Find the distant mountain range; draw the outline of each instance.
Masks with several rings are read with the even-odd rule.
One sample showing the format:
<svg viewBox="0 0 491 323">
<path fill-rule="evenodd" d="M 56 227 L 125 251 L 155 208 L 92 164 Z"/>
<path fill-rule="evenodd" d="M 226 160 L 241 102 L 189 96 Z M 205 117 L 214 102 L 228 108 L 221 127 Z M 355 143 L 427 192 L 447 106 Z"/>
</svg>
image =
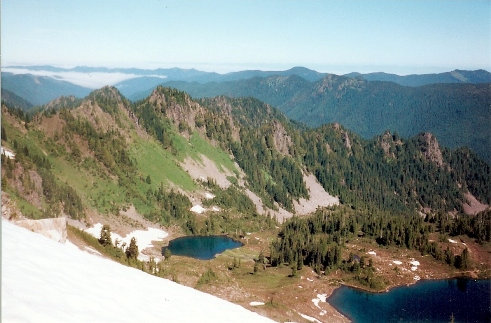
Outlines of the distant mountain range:
<svg viewBox="0 0 491 323">
<path fill-rule="evenodd" d="M 168 82 L 163 85 L 180 89 L 187 92 L 194 97 L 211 97 L 219 95 L 234 97 L 244 97 L 251 96 L 277 107 L 291 119 L 302 122 L 310 126 L 319 126 L 326 123 L 337 122 L 366 138 L 370 138 L 386 130 L 395 131 L 406 138 L 423 131 L 433 132 L 443 145 L 451 147 L 468 146 L 489 161 L 491 160 L 491 84 L 435 84 L 418 87 L 405 87 L 392 82 L 368 81 L 358 78 L 350 78 L 343 76 L 329 75 L 314 83 L 297 76 L 274 76 L 229 82 L 204 84 L 183 82 Z"/>
<path fill-rule="evenodd" d="M 491 83 L 491 73 L 481 69 L 473 71 L 460 70 L 456 70 L 449 72 L 434 74 L 427 74 L 417 75 L 417 74 L 402 76 L 394 74 L 389 74 L 381 72 L 377 73 L 370 73 L 366 74 L 354 73 L 347 74 L 344 76 L 353 77 L 358 77 L 370 81 L 382 81 L 393 82 L 405 86 L 420 86 L 439 83 L 471 83 L 475 84 L 484 83 Z"/>
<path fill-rule="evenodd" d="M 1 101 L 12 107 L 19 108 L 25 111 L 30 110 L 33 106 L 33 104 L 27 101 L 21 97 L 12 92 L 2 88 L 1 91 Z"/>
<path fill-rule="evenodd" d="M 108 81 L 107 85 L 113 85 L 117 88 L 129 99 L 136 100 L 146 97 L 156 86 L 168 81 L 198 82 L 202 84 L 214 82 L 218 83 L 245 80 L 258 77 L 263 78 L 273 76 L 298 76 L 310 82 L 315 82 L 331 74 L 322 73 L 303 67 L 295 67 L 282 71 L 247 70 L 223 74 L 201 71 L 194 69 L 169 68 L 165 69 L 113 68 L 80 66 L 71 68 L 64 68 L 49 66 L 10 66 L 3 68 L 7 73 L 2 73 L 2 81 L 7 81 L 5 88 L 27 99 L 24 95 L 18 93 L 22 84 L 12 85 L 12 74 L 7 72 L 15 72 L 13 79 L 19 79 L 22 74 L 44 75 L 53 80 L 70 82 L 70 78 L 64 76 L 76 73 L 88 75 L 92 78 L 96 78 L 95 74 L 102 75 L 109 75 L 113 74 L 126 75 L 125 80 L 114 82 Z M 484 70 L 467 71 L 462 69 L 449 72 L 434 74 L 407 75 L 403 76 L 381 72 L 364 74 L 358 73 L 350 73 L 343 76 L 352 78 L 363 79 L 369 81 L 382 81 L 393 82 L 405 86 L 419 86 L 438 83 L 470 83 L 475 84 L 491 82 L 491 73 Z M 34 105 L 44 100 L 41 104 L 47 103 L 46 98 L 39 96 L 30 100 Z M 63 93 L 63 95 L 76 95 L 81 91 L 85 93 L 87 89 L 73 89 L 69 92 Z M 98 85 L 93 85 L 92 89 L 101 87 Z M 14 82 L 22 82 L 21 79 Z M 65 86 L 60 83 L 59 87 Z M 51 95 L 47 97 L 54 99 Z"/>
<path fill-rule="evenodd" d="M 54 73 L 76 72 L 81 73 L 121 73 L 132 74 L 131 78 L 114 84 L 124 96 L 134 101 L 147 97 L 156 86 L 161 84 L 182 90 L 197 98 L 224 95 L 232 97 L 254 97 L 280 109 L 291 119 L 302 122 L 310 126 L 318 126 L 325 123 L 337 122 L 366 138 L 370 138 L 386 130 L 394 131 L 407 138 L 425 130 L 434 133 L 441 143 L 449 147 L 468 146 L 487 160 L 491 162 L 491 134 L 489 130 L 491 123 L 491 73 L 483 70 L 469 71 L 456 70 L 446 73 L 402 76 L 383 73 L 360 74 L 352 73 L 343 76 L 321 73 L 301 67 L 297 67 L 284 71 L 243 71 L 225 74 L 210 73 L 191 69 L 117 69 L 82 67 L 64 69 L 48 66 L 28 67 L 34 72 L 47 71 Z M 89 93 L 90 89 L 51 77 L 6 73 L 2 73 L 2 90 L 7 90 L 34 105 L 41 105 L 60 96 L 72 95 L 81 98 Z"/>
<path fill-rule="evenodd" d="M 76 97 L 82 98 L 88 95 L 91 91 L 91 89 L 87 88 L 64 81 L 58 80 L 52 77 L 42 76 L 37 76 L 29 74 L 14 74 L 6 72 L 2 72 L 1 79 L 1 84 L 2 90 L 7 90 L 34 105 L 42 105 L 61 96 L 67 96 L 72 95 Z"/>
</svg>

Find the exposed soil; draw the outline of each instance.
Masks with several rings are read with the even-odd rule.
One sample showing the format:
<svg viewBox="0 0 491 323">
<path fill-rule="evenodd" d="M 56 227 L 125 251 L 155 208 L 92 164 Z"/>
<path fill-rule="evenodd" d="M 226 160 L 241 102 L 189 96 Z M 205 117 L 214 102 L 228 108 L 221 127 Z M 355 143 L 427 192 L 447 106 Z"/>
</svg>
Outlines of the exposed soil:
<svg viewBox="0 0 491 323">
<path fill-rule="evenodd" d="M 63 128 L 64 128 L 66 124 L 65 120 L 61 119 L 59 114 L 55 114 L 49 117 L 41 117 L 39 124 L 40 129 L 48 136 L 53 139 L 57 133 L 61 138 L 60 134 L 64 133 L 63 132 Z"/>
<path fill-rule="evenodd" d="M 327 192 L 324 189 L 317 180 L 315 176 L 311 174 L 308 175 L 304 174 L 303 179 L 306 185 L 307 189 L 309 193 L 309 200 L 302 198 L 298 201 L 294 201 L 295 212 L 299 215 L 305 215 L 309 214 L 313 212 L 319 207 L 323 207 L 335 205 L 339 205 L 339 198 L 332 196 Z"/>
<path fill-rule="evenodd" d="M 467 201 L 468 202 L 463 204 L 463 209 L 466 214 L 470 215 L 474 215 L 485 210 L 490 207 L 488 204 L 484 204 L 477 200 L 478 199 L 469 192 L 464 195 L 464 196 Z"/>
<path fill-rule="evenodd" d="M 181 165 L 183 169 L 187 171 L 194 180 L 205 181 L 209 178 L 213 179 L 221 188 L 228 188 L 231 184 L 227 177 L 228 176 L 233 176 L 234 174 L 230 171 L 224 168 L 224 172 L 220 171 L 215 164 L 215 163 L 205 156 L 200 154 L 201 161 L 197 161 L 189 157 L 187 157 Z"/>
</svg>

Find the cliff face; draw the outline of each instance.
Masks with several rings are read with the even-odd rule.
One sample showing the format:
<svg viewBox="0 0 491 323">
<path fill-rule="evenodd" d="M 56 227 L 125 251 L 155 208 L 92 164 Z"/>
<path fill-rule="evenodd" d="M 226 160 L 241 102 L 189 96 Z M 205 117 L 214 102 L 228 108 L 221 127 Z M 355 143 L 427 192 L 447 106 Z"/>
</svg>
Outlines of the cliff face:
<svg viewBox="0 0 491 323">
<path fill-rule="evenodd" d="M 420 135 L 418 139 L 422 144 L 421 146 L 422 150 L 421 151 L 425 159 L 435 164 L 441 168 L 444 164 L 442 153 L 440 149 L 439 144 L 435 136 L 427 132 Z"/>
<path fill-rule="evenodd" d="M 273 137 L 275 148 L 277 151 L 285 155 L 289 154 L 289 148 L 291 147 L 292 143 L 291 137 L 288 134 L 286 130 L 283 125 L 279 122 L 274 120 L 273 125 Z"/>
<path fill-rule="evenodd" d="M 65 243 L 67 238 L 67 223 L 66 218 L 62 217 L 58 218 L 53 218 L 37 220 L 21 220 L 15 221 L 16 224 L 29 230 L 33 232 L 39 233 L 57 242 Z"/>
</svg>

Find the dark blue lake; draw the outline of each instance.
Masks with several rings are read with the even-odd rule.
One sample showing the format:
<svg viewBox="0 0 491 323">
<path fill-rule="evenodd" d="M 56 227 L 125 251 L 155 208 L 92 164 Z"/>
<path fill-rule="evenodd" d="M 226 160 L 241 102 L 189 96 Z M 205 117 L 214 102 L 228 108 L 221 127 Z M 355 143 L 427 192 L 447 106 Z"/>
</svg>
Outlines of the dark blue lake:
<svg viewBox="0 0 491 323">
<path fill-rule="evenodd" d="M 370 293 L 344 286 L 335 291 L 328 301 L 342 313 L 355 322 L 449 322 L 452 314 L 456 322 L 491 322 L 491 280 L 475 280 L 463 278 L 458 279 L 421 281 L 413 285 L 395 288 L 386 293 Z"/>
<path fill-rule="evenodd" d="M 225 236 L 187 236 L 175 239 L 174 239 L 169 242 L 169 246 L 162 249 L 162 254 L 166 248 L 169 248 L 172 254 L 190 257 L 203 260 L 208 260 L 214 258 L 216 255 L 221 253 L 228 249 L 233 249 L 242 246 L 241 242 L 235 240 Z"/>
</svg>

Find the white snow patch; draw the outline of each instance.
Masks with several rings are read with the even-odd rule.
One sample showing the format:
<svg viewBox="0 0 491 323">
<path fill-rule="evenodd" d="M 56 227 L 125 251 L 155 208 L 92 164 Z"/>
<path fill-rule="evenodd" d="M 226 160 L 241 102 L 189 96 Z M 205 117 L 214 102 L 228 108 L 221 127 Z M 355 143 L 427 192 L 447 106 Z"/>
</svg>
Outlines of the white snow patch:
<svg viewBox="0 0 491 323">
<path fill-rule="evenodd" d="M 412 266 L 410 269 L 412 270 L 410 271 L 415 271 L 417 270 L 419 265 L 420 265 L 419 261 L 415 260 L 413 260 L 409 262 Z"/>
<path fill-rule="evenodd" d="M 419 261 L 415 260 L 413 260 L 409 262 L 411 265 L 415 266 L 419 266 L 420 265 Z"/>
<path fill-rule="evenodd" d="M 327 300 L 327 294 L 317 294 L 317 298 L 319 298 L 322 302 L 326 302 Z"/>
<path fill-rule="evenodd" d="M 211 211 L 215 212 L 219 212 L 221 209 L 217 206 L 212 206 L 211 209 Z"/>
<path fill-rule="evenodd" d="M 413 279 L 416 281 L 419 281 L 421 279 L 420 276 L 416 275 L 416 277 L 415 275 Z"/>
<path fill-rule="evenodd" d="M 368 254 L 376 256 L 376 252 L 374 251 L 369 251 Z"/>
<path fill-rule="evenodd" d="M 114 232 L 111 232 L 111 237 L 113 244 L 116 244 L 116 241 L 118 241 L 118 247 L 121 247 L 125 242 L 128 247 L 132 238 L 135 237 L 140 252 L 145 249 L 153 247 L 152 241 L 160 241 L 168 236 L 168 233 L 160 229 L 154 228 L 149 228 L 146 230 L 135 230 L 123 237 L 118 234 Z M 97 223 L 92 227 L 84 230 L 96 238 L 100 238 L 100 232 L 103 226 L 101 223 Z M 149 261 L 149 257 L 146 255 L 139 252 L 138 259 L 142 261 Z"/>
<path fill-rule="evenodd" d="M 312 299 L 312 301 L 317 308 L 321 309 L 319 305 L 319 302 L 323 302 L 325 303 L 327 298 L 327 294 L 317 294 L 317 298 Z"/>
<path fill-rule="evenodd" d="M 454 244 L 458 243 L 458 242 L 452 239 L 448 239 L 449 242 Z"/>
<path fill-rule="evenodd" d="M 88 233 L 94 237 L 98 239 L 100 238 L 100 233 L 103 226 L 101 223 L 97 223 L 93 225 L 95 226 L 85 229 L 84 231 Z M 111 233 L 111 237 L 113 237 L 113 235 L 118 235 L 112 232 Z M 113 241 L 114 243 L 114 240 Z"/>
<path fill-rule="evenodd" d="M 392 262 L 397 265 L 402 265 L 402 262 L 397 260 L 393 260 Z"/>
<path fill-rule="evenodd" d="M 253 301 L 248 304 L 251 306 L 261 306 L 266 304 L 263 302 L 257 301 Z"/>
<path fill-rule="evenodd" d="M 120 247 L 122 243 L 130 244 L 131 238 L 135 237 L 139 250 L 143 250 L 152 247 L 152 241 L 159 241 L 167 237 L 168 233 L 160 229 L 154 228 L 147 228 L 147 230 L 135 230 L 123 237 L 116 233 L 111 231 L 111 237 L 114 244 L 118 239 Z M 93 227 L 85 230 L 88 233 L 97 238 L 101 237 L 100 236 L 100 232 L 103 226 L 101 223 L 96 223 Z"/>
<path fill-rule="evenodd" d="M 15 153 L 14 153 L 10 150 L 6 148 L 2 147 L 0 149 L 0 154 L 6 155 L 5 156 L 6 158 L 11 159 L 15 159 Z"/>
<path fill-rule="evenodd" d="M 327 314 L 327 311 L 326 310 L 322 310 L 319 314 L 321 316 L 323 316 Z"/>
<path fill-rule="evenodd" d="M 240 318 L 240 322 L 273 322 L 268 319 L 237 305 L 199 291 L 112 261 L 83 251 L 70 244 L 61 244 L 17 226 L 2 219 L 2 296 L 1 301 L 2 321 L 9 322 L 196 322 L 230 322 L 231 318 Z"/>
<path fill-rule="evenodd" d="M 205 198 L 207 199 L 211 199 L 215 198 L 215 195 L 211 193 L 207 192 L 205 192 Z"/>
<path fill-rule="evenodd" d="M 201 214 L 207 210 L 200 205 L 198 204 L 196 205 L 195 205 L 189 210 L 191 211 L 198 214 Z"/>
<path fill-rule="evenodd" d="M 307 320 L 311 322 L 318 323 L 323 323 L 317 319 L 307 315 L 303 314 L 299 312 L 297 312 L 300 316 Z"/>
<path fill-rule="evenodd" d="M 307 279 L 309 282 L 313 282 L 315 280 L 308 278 Z"/>
</svg>

